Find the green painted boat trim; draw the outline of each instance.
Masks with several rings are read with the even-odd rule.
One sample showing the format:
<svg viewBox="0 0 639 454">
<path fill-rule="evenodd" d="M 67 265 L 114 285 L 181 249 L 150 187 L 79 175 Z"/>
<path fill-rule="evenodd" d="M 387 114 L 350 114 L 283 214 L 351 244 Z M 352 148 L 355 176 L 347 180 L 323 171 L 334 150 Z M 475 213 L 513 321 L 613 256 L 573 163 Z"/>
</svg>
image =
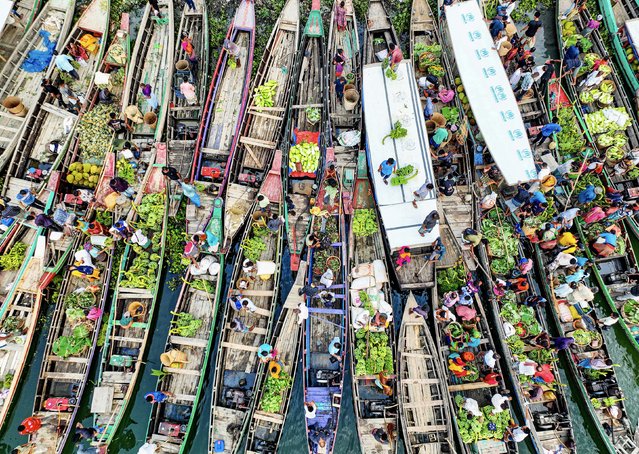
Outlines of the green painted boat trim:
<svg viewBox="0 0 639 454">
<path fill-rule="evenodd" d="M 628 94 L 632 97 L 636 96 L 635 93 L 639 88 L 639 80 L 630 65 L 628 61 L 620 39 L 617 33 L 619 27 L 614 16 L 611 0 L 598 0 L 601 11 L 604 19 L 603 19 L 611 39 L 615 53 L 615 58 L 622 71 L 625 80 L 633 92 Z"/>
<path fill-rule="evenodd" d="M 569 368 L 568 372 L 573 385 L 577 387 L 586 406 L 588 411 L 588 415 L 596 428 L 599 436 L 603 442 L 608 453 L 612 454 L 616 454 L 616 450 L 611 441 L 606 434 L 593 406 L 584 384 L 580 378 L 575 362 L 571 359 L 565 351 L 560 354 L 565 355 Z M 566 335 L 562 327 L 557 313 L 554 307 L 554 295 L 548 284 L 548 280 L 542 279 L 542 285 L 549 303 L 545 309 L 546 313 L 551 312 L 551 317 L 556 329 L 562 337 Z M 534 244 L 535 255 L 536 259 L 536 265 L 541 276 L 547 275 L 543 265 L 544 261 L 539 246 Z"/>
<path fill-rule="evenodd" d="M 112 304 L 109 316 L 109 322 L 101 360 L 101 365 L 108 361 L 110 339 L 108 338 L 116 325 L 115 315 L 120 283 L 129 260 L 132 249 L 131 245 L 127 245 L 121 259 L 116 289 L 112 299 Z M 112 419 L 112 423 L 106 427 L 105 433 L 108 434 L 108 438 L 98 440 L 99 443 L 103 443 L 107 445 L 112 442 L 130 402 L 130 399 L 124 399 L 118 412 Z M 147 323 L 150 327 L 153 321 L 159 292 L 162 274 L 162 267 L 158 267 L 158 272 L 155 287 L 152 293 L 152 301 L 148 313 L 149 315 Z M 169 198 L 165 193 L 165 201 L 163 225 L 162 233 L 160 257 L 160 263 L 163 263 L 166 249 L 166 242 L 168 218 Z M 144 357 L 149 340 L 141 346 L 141 354 L 140 361 L 144 361 Z M 134 376 L 134 382 L 129 385 L 134 388 L 139 378 L 139 372 Z M 102 380 L 102 369 L 101 367 L 97 381 L 98 387 Z"/>
</svg>

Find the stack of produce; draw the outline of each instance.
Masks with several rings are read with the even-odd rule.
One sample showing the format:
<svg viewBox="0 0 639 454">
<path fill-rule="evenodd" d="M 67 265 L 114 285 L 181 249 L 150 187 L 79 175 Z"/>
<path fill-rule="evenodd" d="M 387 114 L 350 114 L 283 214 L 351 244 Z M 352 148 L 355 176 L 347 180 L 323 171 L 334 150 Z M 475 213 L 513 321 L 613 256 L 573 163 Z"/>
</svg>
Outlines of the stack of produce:
<svg viewBox="0 0 639 454">
<path fill-rule="evenodd" d="M 429 74 L 439 77 L 444 76 L 445 72 L 441 64 L 442 46 L 436 43 L 430 45 L 426 45 L 422 43 L 416 43 L 414 49 L 414 57 L 420 71 L 425 71 Z"/>
<path fill-rule="evenodd" d="M 371 235 L 380 230 L 379 229 L 375 212 L 373 209 L 359 209 L 354 211 L 352 228 L 354 235 L 358 238 L 366 237 Z"/>
<path fill-rule="evenodd" d="M 301 171 L 307 173 L 314 173 L 317 169 L 319 164 L 320 152 L 318 144 L 304 141 L 292 147 L 289 152 L 289 167 L 291 171 L 297 171 L 297 164 L 301 164 Z"/>
<path fill-rule="evenodd" d="M 83 115 L 78 126 L 78 135 L 80 146 L 80 152 L 84 161 L 101 162 L 104 157 L 111 147 L 111 143 L 113 135 L 113 131 L 108 125 L 109 117 L 110 113 L 120 114 L 116 105 L 99 104 Z"/>
<path fill-rule="evenodd" d="M 274 107 L 274 99 L 276 92 L 277 85 L 277 81 L 273 80 L 270 80 L 255 89 L 254 97 L 255 103 L 258 107 Z"/>
<path fill-rule="evenodd" d="M 292 378 L 285 371 L 281 371 L 278 378 L 274 377 L 269 374 L 266 379 L 264 387 L 264 393 L 260 402 L 260 410 L 269 413 L 275 413 L 279 412 L 283 399 L 283 395 L 286 390 L 292 386 Z"/>
<path fill-rule="evenodd" d="M 383 371 L 388 374 L 394 373 L 394 363 L 392 350 L 389 345 L 389 336 L 384 332 L 371 332 L 364 328 L 356 331 L 356 346 L 354 351 L 355 367 L 355 375 L 359 376 L 370 375 L 376 375 Z"/>
<path fill-rule="evenodd" d="M 67 183 L 74 185 L 93 189 L 97 186 L 102 169 L 103 167 L 85 162 L 75 162 L 70 164 L 66 178 Z"/>
<path fill-rule="evenodd" d="M 455 395 L 455 401 L 458 406 L 457 422 L 462 441 L 467 444 L 477 443 L 480 440 L 489 440 L 493 439 L 502 440 L 510 423 L 511 415 L 509 411 L 502 411 L 496 414 L 492 412 L 494 407 L 490 405 L 480 408 L 484 416 L 477 417 L 472 415 L 462 408 L 464 398 L 460 395 Z"/>
<path fill-rule="evenodd" d="M 503 212 L 499 209 L 493 209 L 482 221 L 482 231 L 484 238 L 488 239 L 488 248 L 491 258 L 490 262 L 491 270 L 497 275 L 506 275 L 516 266 L 516 255 L 518 250 L 519 240 L 515 237 L 513 228 L 510 223 L 506 220 Z"/>
<path fill-rule="evenodd" d="M 0 268 L 7 271 L 18 270 L 22 264 L 24 260 L 25 254 L 27 249 L 27 245 L 23 243 L 19 242 L 12 246 L 8 253 L 0 255 Z"/>
</svg>

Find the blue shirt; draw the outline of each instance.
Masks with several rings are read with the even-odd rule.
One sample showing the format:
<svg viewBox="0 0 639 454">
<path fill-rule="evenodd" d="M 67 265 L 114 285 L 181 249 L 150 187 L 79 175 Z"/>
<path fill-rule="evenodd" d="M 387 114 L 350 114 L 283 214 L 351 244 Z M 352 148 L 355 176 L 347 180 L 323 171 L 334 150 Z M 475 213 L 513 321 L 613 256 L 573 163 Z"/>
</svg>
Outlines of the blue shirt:
<svg viewBox="0 0 639 454">
<path fill-rule="evenodd" d="M 380 164 L 381 168 L 380 174 L 385 175 L 391 175 L 395 167 L 395 163 L 391 164 L 388 164 L 386 160 Z"/>
<path fill-rule="evenodd" d="M 150 395 L 153 396 L 155 403 L 162 403 L 168 399 L 167 395 L 160 391 L 153 391 L 155 392 L 146 393 L 145 398 Z"/>
<path fill-rule="evenodd" d="M 551 123 L 544 125 L 541 129 L 541 133 L 544 137 L 548 137 L 555 133 L 559 133 L 562 129 L 561 126 L 555 123 Z"/>
<path fill-rule="evenodd" d="M 73 60 L 70 56 L 65 54 L 61 54 L 61 55 L 56 56 L 55 61 L 56 66 L 62 71 L 66 72 L 70 72 L 76 69 L 70 64 Z"/>
<path fill-rule="evenodd" d="M 593 201 L 596 197 L 595 189 L 594 185 L 588 185 L 584 190 L 579 193 L 578 198 L 578 202 L 581 204 L 585 204 Z"/>
<path fill-rule="evenodd" d="M 425 117 L 429 117 L 428 118 L 433 115 L 434 111 L 434 108 L 433 103 L 430 97 L 426 99 L 426 104 L 424 109 L 424 113 Z"/>
<path fill-rule="evenodd" d="M 494 19 L 491 23 L 489 29 L 492 37 L 496 37 L 500 31 L 502 31 L 505 27 L 503 23 L 500 19 Z"/>
<path fill-rule="evenodd" d="M 19 192 L 16 196 L 17 201 L 22 203 L 25 205 L 31 205 L 35 200 L 35 195 L 29 191 L 24 195 L 21 195 Z"/>
<path fill-rule="evenodd" d="M 547 200 L 544 194 L 540 191 L 535 191 L 530 199 L 531 204 L 532 203 L 536 202 L 541 203 L 545 203 L 548 201 Z"/>
<path fill-rule="evenodd" d="M 565 55 L 565 59 L 573 59 L 578 58 L 580 54 L 580 50 L 574 45 L 572 45 L 566 50 Z"/>
<path fill-rule="evenodd" d="M 602 232 L 599 236 L 599 237 L 604 239 L 606 243 L 611 245 L 615 247 L 617 246 L 617 237 L 614 233 L 606 232 Z"/>
<path fill-rule="evenodd" d="M 586 257 L 576 257 L 578 266 L 583 267 L 587 262 L 588 264 L 589 259 Z"/>
<path fill-rule="evenodd" d="M 336 348 L 336 344 L 340 343 L 340 339 L 338 337 L 334 337 L 336 338 L 333 338 L 328 348 L 328 350 L 329 354 L 336 355 L 340 353 L 341 348 Z"/>
</svg>

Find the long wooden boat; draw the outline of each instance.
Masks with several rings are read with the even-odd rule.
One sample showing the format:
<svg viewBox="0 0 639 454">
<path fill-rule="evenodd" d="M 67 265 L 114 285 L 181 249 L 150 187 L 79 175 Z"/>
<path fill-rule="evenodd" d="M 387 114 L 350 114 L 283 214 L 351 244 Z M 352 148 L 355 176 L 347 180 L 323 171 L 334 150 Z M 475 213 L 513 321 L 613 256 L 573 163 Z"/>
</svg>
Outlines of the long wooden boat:
<svg viewBox="0 0 639 454">
<path fill-rule="evenodd" d="M 248 433 L 247 454 L 261 453 L 266 454 L 275 454 L 278 450 L 288 412 L 291 406 L 292 391 L 299 361 L 300 341 L 302 330 L 301 320 L 295 310 L 306 304 L 304 295 L 298 295 L 306 279 L 307 261 L 300 261 L 300 268 L 293 285 L 282 307 L 269 344 L 278 352 L 278 359 L 281 370 L 278 377 L 272 375 L 269 371 L 265 371 L 268 375 L 262 383 L 257 395 L 258 406 L 254 410 Z M 275 393 L 269 390 L 267 383 L 276 380 L 285 380 L 286 386 L 284 391 Z M 274 395 L 278 396 L 271 402 Z M 279 396 L 279 407 L 277 402 Z"/>
<path fill-rule="evenodd" d="M 2 19 L 2 26 L 0 26 L 0 70 L 2 70 L 7 60 L 15 48 L 15 43 L 19 41 L 24 34 L 28 33 L 29 29 L 40 9 L 41 5 L 41 0 L 21 0 L 16 2 L 11 8 L 11 12 L 7 11 Z"/>
<path fill-rule="evenodd" d="M 261 189 L 270 202 L 268 206 L 261 208 L 255 203 L 249 214 L 251 221 L 246 228 L 235 263 L 224 311 L 219 348 L 217 352 L 210 417 L 209 452 L 239 452 L 251 419 L 251 415 L 257 402 L 256 395 L 265 377 L 265 368 L 270 369 L 277 360 L 271 346 L 266 343 L 270 336 L 274 314 L 279 295 L 283 241 L 283 224 L 279 225 L 277 231 L 272 231 L 265 226 L 272 216 L 282 216 L 281 165 L 281 154 L 277 152 L 271 170 Z M 237 311 L 236 299 L 247 306 Z"/>
<path fill-rule="evenodd" d="M 573 105 L 577 106 L 572 113 L 583 133 L 584 139 L 601 158 L 605 160 L 604 183 L 620 191 L 629 198 L 633 198 L 633 190 L 639 182 L 639 174 L 634 169 L 618 175 L 615 167 L 616 159 L 612 159 L 612 149 L 620 150 L 624 155 L 629 155 L 639 144 L 639 128 L 634 120 L 636 114 L 621 90 L 621 84 L 613 65 L 608 65 L 610 72 L 608 83 L 612 82 L 613 98 L 611 105 L 628 115 L 629 120 L 623 129 L 615 133 L 615 140 L 621 139 L 624 144 L 604 150 L 602 138 L 607 136 L 598 130 L 595 121 L 591 121 L 590 115 L 594 116 L 602 109 L 590 105 L 590 113 L 582 115 L 584 99 L 582 94 L 578 95 L 573 87 L 568 84 L 568 94 L 559 86 L 558 90 L 566 95 Z M 598 266 L 593 268 L 593 272 L 602 290 L 602 295 L 612 311 L 619 311 L 624 305 L 615 299 L 619 296 L 618 291 L 611 291 L 609 287 L 620 289 L 630 286 L 624 284 L 627 280 L 626 273 L 634 267 L 636 250 L 626 234 L 620 240 L 624 249 L 606 258 L 592 258 Z M 639 351 L 639 342 L 635 337 L 637 329 L 625 312 L 621 311 L 622 316 L 619 322 L 631 345 Z M 629 230 L 635 233 L 639 232 L 639 225 L 635 216 L 626 216 L 624 222 L 617 222 L 618 227 L 623 230 Z M 593 50 L 605 55 L 604 42 L 596 31 L 590 34 L 594 46 Z M 558 22 L 557 32 L 561 43 L 566 36 L 567 22 Z M 583 27 L 588 16 L 586 11 L 577 16 L 574 22 L 578 28 Z M 579 231 L 582 239 L 590 240 L 590 227 Z M 561 106 L 556 106 L 557 112 L 562 111 Z"/>
<path fill-rule="evenodd" d="M 315 418 L 305 419 L 309 453 L 316 453 L 322 439 L 325 443 L 324 451 L 329 454 L 334 451 L 341 407 L 344 382 L 349 302 L 347 259 L 347 232 L 345 218 L 341 213 L 341 190 L 336 200 L 325 200 L 322 194 L 326 189 L 322 187 L 318 196 L 320 212 L 312 217 L 310 231 L 320 239 L 321 246 L 309 250 L 309 267 L 306 284 L 314 284 L 321 292 L 311 298 L 306 298 L 309 315 L 305 322 L 302 351 L 304 402 L 315 405 Z M 333 295 L 332 302 L 326 304 L 320 295 L 325 296 L 323 292 Z M 324 274 L 328 278 L 328 269 L 332 271 L 332 279 L 323 279 Z M 323 179 L 322 186 L 328 185 L 331 177 Z"/>
<path fill-rule="evenodd" d="M 599 6 L 602 12 L 603 17 L 603 21 L 608 31 L 610 39 L 614 50 L 617 63 L 621 69 L 623 77 L 630 90 L 629 96 L 635 100 L 635 107 L 638 99 L 639 83 L 639 69 L 637 66 L 637 60 L 639 57 L 639 52 L 637 49 L 637 33 L 639 21 L 639 4 L 634 0 L 622 0 L 615 2 L 608 0 L 599 0 Z M 621 28 L 623 33 L 618 33 Z"/>
<path fill-rule="evenodd" d="M 361 105 L 360 101 L 361 77 L 361 54 L 358 23 L 353 8 L 352 1 L 345 2 L 344 29 L 337 24 L 337 9 L 342 0 L 335 0 L 331 16 L 326 64 L 331 66 L 330 73 L 332 78 L 333 70 L 332 62 L 339 49 L 343 51 L 344 59 L 342 76 L 346 79 L 348 85 L 345 89 L 345 98 L 341 101 L 337 99 L 336 90 L 329 90 L 330 95 L 329 102 L 329 121 L 337 140 L 340 133 L 350 130 L 359 130 L 361 125 Z"/>
<path fill-rule="evenodd" d="M 61 51 L 66 37 L 72 25 L 75 4 L 75 0 L 56 0 L 46 3 L 28 31 L 23 35 L 0 73 L 0 98 L 11 107 L 5 107 L 1 114 L 2 120 L 0 127 L 0 170 L 4 170 L 10 161 L 14 151 L 16 143 L 26 122 L 43 100 L 41 85 L 41 80 L 49 76 L 52 72 L 54 67 L 53 58 L 48 62 L 28 57 L 32 50 L 40 53 L 51 54 L 51 49 Z M 29 71 L 22 69 L 26 66 Z"/>
<path fill-rule="evenodd" d="M 399 41 L 398 36 L 393 26 L 388 13 L 381 0 L 374 0 L 369 3 L 368 12 L 366 20 L 366 31 L 364 41 L 364 64 L 370 64 L 380 62 L 389 55 L 389 49 L 388 44 L 393 43 L 399 46 Z"/>
<path fill-rule="evenodd" d="M 172 78 L 175 46 L 174 41 L 174 21 L 173 0 L 161 0 L 159 4 L 161 18 L 155 15 L 150 5 L 146 6 L 138 31 L 127 76 L 122 103 L 124 110 L 123 115 L 133 130 L 126 134 L 128 138 L 137 141 L 145 141 L 149 139 L 161 140 L 163 134 L 173 87 Z M 142 93 L 141 84 L 151 85 L 151 97 L 147 100 Z M 157 102 L 157 108 L 153 109 L 153 101 Z M 130 106 L 132 113 L 125 113 Z M 138 107 L 136 113 L 133 107 Z"/>
<path fill-rule="evenodd" d="M 224 247 L 229 247 L 232 241 L 245 221 L 258 191 L 270 168 L 287 116 L 287 110 L 290 99 L 292 82 L 295 72 L 294 50 L 298 48 L 299 38 L 299 0 L 288 0 L 282 10 L 271 34 L 257 72 L 252 84 L 252 95 L 242 119 L 235 150 L 231 150 L 232 162 L 228 163 L 225 170 L 228 187 L 225 194 Z M 263 90 L 267 93 L 265 100 L 257 94 Z M 274 89 L 265 87 L 274 86 Z"/>
<path fill-rule="evenodd" d="M 215 193 L 221 196 L 229 174 L 229 164 L 240 134 L 240 127 L 247 103 L 253 62 L 253 52 L 255 41 L 255 23 L 254 4 L 252 0 L 243 0 L 239 6 L 227 32 L 227 39 L 240 48 L 239 63 L 225 50 L 221 51 L 204 106 L 195 151 L 192 173 L 192 177 L 200 181 L 210 182 Z M 220 242 L 226 234 L 222 232 Z"/>
<path fill-rule="evenodd" d="M 578 302 L 555 297 L 553 279 L 542 280 L 546 296 L 551 304 L 552 318 L 561 336 L 577 337 L 576 334 L 585 334 L 591 341 L 582 345 L 576 342 L 568 355 L 569 373 L 574 377 L 590 418 L 593 422 L 607 452 L 614 453 L 623 446 L 623 452 L 630 452 L 637 447 L 633 439 L 634 433 L 629 421 L 623 400 L 623 392 L 618 383 L 613 367 L 596 371 L 579 366 L 581 362 L 595 359 L 608 360 L 610 357 L 601 331 L 597 324 L 598 320 L 594 310 L 586 311 Z M 551 260 L 539 247 L 535 246 L 539 271 L 544 275 Z M 560 270 L 553 275 L 556 277 L 562 274 Z"/>
<path fill-rule="evenodd" d="M 425 318 L 413 312 L 419 306 L 412 292 L 408 296 L 404 311 L 397 342 L 398 367 L 398 398 L 401 421 L 407 452 L 412 454 L 427 453 L 456 453 L 453 429 L 453 418 L 449 403 L 447 386 L 430 329 Z"/>
<path fill-rule="evenodd" d="M 214 260 L 207 259 L 208 264 L 218 263 L 219 267 L 216 274 L 207 273 L 196 276 L 188 272 L 175 308 L 164 352 L 161 356 L 162 369 L 167 375 L 158 381 L 157 390 L 170 396 L 168 401 L 154 406 L 147 432 L 147 438 L 158 445 L 162 453 L 181 453 L 188 452 L 187 443 L 197 417 L 197 408 L 204 391 L 206 371 L 213 344 L 218 309 L 223 288 L 224 253 L 210 255 Z M 214 204 L 207 230 L 219 238 L 221 233 L 223 213 L 222 201 L 219 197 Z"/>
<path fill-rule="evenodd" d="M 300 260 L 311 221 L 311 200 L 314 191 L 313 187 L 320 178 L 322 158 L 326 145 L 328 130 L 328 88 L 325 38 L 318 0 L 314 0 L 303 34 L 303 39 L 297 52 L 296 65 L 297 84 L 293 88 L 291 93 L 290 110 L 285 140 L 290 142 L 286 162 L 288 176 L 285 180 L 284 190 L 287 202 L 285 205 L 287 237 L 290 254 L 291 271 L 296 271 Z"/>
<path fill-rule="evenodd" d="M 108 445 L 113 439 L 122 420 L 133 395 L 148 343 L 160 287 L 168 218 L 168 201 L 166 195 L 166 179 L 161 172 L 161 167 L 167 164 L 166 144 L 157 142 L 148 162 L 149 169 L 146 173 L 135 201 L 136 209 L 129 212 L 125 222 L 143 232 L 150 240 L 150 244 L 146 249 L 139 245 L 127 244 L 118 269 L 119 273 L 108 322 L 98 378 L 91 405 L 91 412 L 94 416 L 94 425 L 103 429 L 95 436 L 94 443 Z"/>
<path fill-rule="evenodd" d="M 195 10 L 191 10 L 189 6 L 185 4 L 182 13 L 177 35 L 177 39 L 174 57 L 175 71 L 173 75 L 171 102 L 169 108 L 168 131 L 169 165 L 177 169 L 180 174 L 185 176 L 190 174 L 196 147 L 196 142 L 207 94 L 209 62 L 208 10 L 205 0 L 196 0 L 195 5 Z M 170 215 L 174 216 L 180 205 L 182 198 L 181 186 L 172 180 L 169 185 L 170 209 Z M 180 86 L 185 77 L 196 89 L 197 102 L 191 105 L 180 92 Z M 193 50 L 194 60 L 188 53 L 182 43 L 187 36 Z"/>
<path fill-rule="evenodd" d="M 362 452 L 381 453 L 393 453 L 397 451 L 397 433 L 399 428 L 398 391 L 396 370 L 394 318 L 390 288 L 390 277 L 381 230 L 362 232 L 354 224 L 373 218 L 377 226 L 379 223 L 365 165 L 365 152 L 360 151 L 361 159 L 355 160 L 356 153 L 351 153 L 351 161 L 362 162 L 358 169 L 351 204 L 353 214 L 350 218 L 348 240 L 349 248 L 348 252 L 350 275 L 350 304 L 348 308 L 351 322 L 349 328 L 349 342 L 351 357 L 351 371 L 353 386 L 353 396 L 359 441 Z M 370 361 L 367 351 L 370 344 L 378 351 L 376 358 L 383 358 L 380 362 Z M 344 171 L 341 180 L 343 193 L 346 184 Z M 383 315 L 387 323 L 381 323 L 375 319 Z M 381 437 L 387 437 L 384 443 Z"/>
</svg>

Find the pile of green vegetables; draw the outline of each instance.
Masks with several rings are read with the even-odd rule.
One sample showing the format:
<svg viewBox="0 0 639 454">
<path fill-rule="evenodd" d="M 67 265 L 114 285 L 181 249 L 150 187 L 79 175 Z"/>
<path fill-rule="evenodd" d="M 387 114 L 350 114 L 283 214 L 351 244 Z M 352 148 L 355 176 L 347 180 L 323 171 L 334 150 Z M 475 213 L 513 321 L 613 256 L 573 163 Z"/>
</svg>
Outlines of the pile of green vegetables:
<svg viewBox="0 0 639 454">
<path fill-rule="evenodd" d="M 506 275 L 515 267 L 519 242 L 515 236 L 513 226 L 506 220 L 502 210 L 497 208 L 490 211 L 486 217 L 482 220 L 482 231 L 484 236 L 488 241 L 489 252 L 491 256 L 490 265 L 492 271 L 497 275 Z"/>
<path fill-rule="evenodd" d="M 6 317 L 3 321 L 1 325 L 2 331 L 5 333 L 11 333 L 19 330 L 24 326 L 25 320 L 24 318 L 15 315 L 11 315 Z"/>
<path fill-rule="evenodd" d="M 460 395 L 456 395 L 455 400 L 458 407 L 457 420 L 459 431 L 463 442 L 467 444 L 477 443 L 480 440 L 492 440 L 490 439 L 502 440 L 510 423 L 511 415 L 508 410 L 502 411 L 496 414 L 491 413 L 494 407 L 490 405 L 485 406 L 480 409 L 484 416 L 479 417 L 475 417 L 462 408 L 464 398 Z"/>
<path fill-rule="evenodd" d="M 66 295 L 64 300 L 65 308 L 65 313 L 68 320 L 72 325 L 85 320 L 86 316 L 85 311 L 95 305 L 95 296 L 92 292 L 86 291 L 80 292 L 72 292 Z"/>
<path fill-rule="evenodd" d="M 592 69 L 596 61 L 600 60 L 602 58 L 599 54 L 591 52 L 592 53 L 587 53 L 582 57 L 583 64 L 580 69 L 578 73 L 579 76 L 589 73 Z M 612 70 L 609 65 L 599 65 L 599 71 L 604 74 L 611 74 Z"/>
<path fill-rule="evenodd" d="M 458 122 L 459 118 L 459 109 L 456 107 L 448 107 L 448 106 L 442 108 L 441 113 L 449 124 L 455 124 Z"/>
<path fill-rule="evenodd" d="M 621 125 L 616 121 L 609 120 L 605 115 L 603 110 L 599 110 L 595 112 L 584 115 L 585 122 L 591 134 L 595 134 L 606 133 L 616 131 L 623 131 L 631 125 L 631 120 L 625 108 L 626 107 L 617 107 L 613 108 L 606 108 L 605 111 L 613 110 L 620 114 L 620 118 L 625 118 L 625 122 Z"/>
<path fill-rule="evenodd" d="M 572 108 L 558 108 L 558 123 L 562 129 L 557 135 L 558 149 L 563 155 L 569 155 L 577 153 L 583 149 L 586 145 L 586 142 L 583 136 L 583 133 L 578 123 Z"/>
<path fill-rule="evenodd" d="M 135 170 L 131 164 L 126 158 L 122 157 L 117 161 L 116 168 L 117 172 L 117 176 L 125 179 L 132 186 L 135 182 Z"/>
<path fill-rule="evenodd" d="M 27 248 L 26 244 L 19 242 L 14 244 L 11 248 L 8 253 L 2 254 L 0 257 L 0 268 L 7 271 L 11 271 L 18 270 L 21 266 L 23 264 Z"/>
<path fill-rule="evenodd" d="M 568 334 L 569 337 L 572 337 L 577 345 L 584 346 L 590 345 L 591 343 L 599 338 L 599 334 L 595 332 L 583 329 L 577 329 Z"/>
<path fill-rule="evenodd" d="M 611 147 L 615 147 L 620 148 L 625 146 L 627 142 L 628 138 L 624 134 L 618 133 L 603 133 L 597 137 L 597 144 L 602 148 Z"/>
<path fill-rule="evenodd" d="M 168 255 L 168 260 L 169 272 L 175 274 L 183 274 L 190 262 L 187 258 L 185 263 L 182 262 L 183 259 L 182 254 L 183 250 L 182 243 L 187 240 L 188 237 L 184 228 L 186 216 L 186 207 L 185 203 L 182 203 L 175 217 L 170 217 L 169 219 L 166 240 L 166 252 Z"/>
<path fill-rule="evenodd" d="M 288 374 L 282 370 L 278 379 L 269 374 L 265 381 L 264 388 L 264 392 L 260 401 L 260 409 L 265 412 L 270 413 L 275 413 L 279 412 L 284 397 L 283 395 L 285 391 L 291 387 L 292 383 L 292 379 L 289 374 Z"/>
<path fill-rule="evenodd" d="M 96 187 L 98 183 L 100 175 L 102 171 L 102 167 L 94 164 L 78 162 L 75 162 L 69 165 L 68 173 L 65 180 L 70 184 L 85 187 L 92 189 Z"/>
<path fill-rule="evenodd" d="M 340 276 L 341 262 L 338 255 L 339 253 L 337 249 L 331 248 L 329 249 L 314 250 L 313 255 L 313 269 L 316 274 L 321 275 L 329 268 L 332 270 L 335 276 Z"/>
<path fill-rule="evenodd" d="M 303 172 L 311 173 L 316 171 L 319 163 L 320 151 L 318 144 L 304 141 L 290 148 L 289 153 L 289 166 L 290 170 L 295 171 L 296 169 L 296 163 L 300 163 Z"/>
<path fill-rule="evenodd" d="M 120 283 L 120 287 L 131 288 L 144 288 L 151 291 L 155 288 L 160 273 L 159 271 L 162 260 L 161 254 L 163 222 L 165 213 L 165 195 L 163 193 L 145 194 L 141 203 L 136 209 L 140 217 L 135 227 L 141 229 L 144 234 L 151 239 L 151 245 L 147 250 L 136 244 L 132 246 L 136 255 L 127 270 L 123 272 L 124 279 Z"/>
<path fill-rule="evenodd" d="M 521 0 L 517 2 L 516 8 L 512 12 L 510 16 L 513 21 L 519 23 L 527 23 L 531 18 L 531 13 L 541 8 L 540 6 L 547 8 L 554 6 L 553 0 L 541 0 L 541 2 L 534 0 Z M 488 15 L 485 17 L 494 17 L 494 15 Z M 494 10 L 496 11 L 496 6 L 493 6 Z"/>
<path fill-rule="evenodd" d="M 14 375 L 10 373 L 7 373 L 0 382 L 1 384 L 1 389 L 5 390 L 10 388 L 13 381 Z"/>
<path fill-rule="evenodd" d="M 338 242 L 339 238 L 339 233 L 336 216 L 331 216 L 325 220 L 327 221 L 322 228 L 322 222 L 313 222 L 313 232 L 320 238 L 327 238 L 328 243 L 332 244 Z"/>
<path fill-rule="evenodd" d="M 309 107 L 305 109 L 305 111 L 306 117 L 308 122 L 312 124 L 316 123 L 321 120 L 321 111 L 319 108 L 315 107 Z"/>
<path fill-rule="evenodd" d="M 440 44 L 436 43 L 430 45 L 426 45 L 422 43 L 416 43 L 414 49 L 414 57 L 420 71 L 425 71 L 437 77 L 441 77 L 445 75 L 445 71 L 441 64 L 442 48 Z"/>
<path fill-rule="evenodd" d="M 438 292 L 442 295 L 451 291 L 458 291 L 466 282 L 466 271 L 463 264 L 461 263 L 453 267 L 442 270 L 437 272 L 437 278 Z"/>
<path fill-rule="evenodd" d="M 376 375 L 383 371 L 389 374 L 394 373 L 394 364 L 393 353 L 389 345 L 389 336 L 384 332 L 371 332 L 365 329 L 361 329 L 356 332 L 356 346 L 354 351 L 355 365 L 355 376 Z"/>
<path fill-rule="evenodd" d="M 85 324 L 79 324 L 72 329 L 71 335 L 67 336 L 62 336 L 54 341 L 52 349 L 54 354 L 66 359 L 66 358 L 80 354 L 87 348 L 91 346 L 92 342 L 91 338 L 92 330 Z"/>
<path fill-rule="evenodd" d="M 405 184 L 410 180 L 415 177 L 418 173 L 418 169 L 409 163 L 408 165 L 399 168 L 395 173 L 391 179 L 391 186 L 397 186 Z"/>
<path fill-rule="evenodd" d="M 169 333 L 183 337 L 194 337 L 197 333 L 203 323 L 202 320 L 195 318 L 192 314 L 184 312 L 177 313 L 172 311 L 171 313 L 174 317 L 171 323 L 172 326 Z"/>
<path fill-rule="evenodd" d="M 367 237 L 379 231 L 379 227 L 377 223 L 377 218 L 374 209 L 356 209 L 353 216 L 352 226 L 354 235 L 358 238 Z"/>
<path fill-rule="evenodd" d="M 623 304 L 623 311 L 625 316 L 625 320 L 630 323 L 634 325 L 639 325 L 639 301 L 635 300 L 629 300 Z"/>
<path fill-rule="evenodd" d="M 601 89 L 595 89 L 587 91 L 583 91 L 580 95 L 580 102 L 589 104 L 598 101 L 600 104 L 609 105 L 614 101 L 614 96 L 609 92 L 605 92 L 602 85 Z"/>
<path fill-rule="evenodd" d="M 372 317 L 375 315 L 376 311 L 372 304 L 371 299 L 367 292 L 365 290 L 361 290 L 358 292 L 359 300 L 360 298 L 361 308 L 362 308 L 368 311 L 369 315 Z"/>
<path fill-rule="evenodd" d="M 397 121 L 393 126 L 390 132 L 390 133 L 383 137 L 382 141 L 382 145 L 384 144 L 386 139 L 389 138 L 396 140 L 394 139 L 399 139 L 405 137 L 408 133 L 407 129 L 403 127 L 400 121 Z"/>
<path fill-rule="evenodd" d="M 270 80 L 262 85 L 256 88 L 254 94 L 254 98 L 255 104 L 259 107 L 274 107 L 274 99 L 278 83 L 274 80 Z"/>
<path fill-rule="evenodd" d="M 518 334 L 522 337 L 531 337 L 540 334 L 543 329 L 537 320 L 533 309 L 526 306 L 519 306 L 515 303 L 510 302 L 503 305 L 500 311 L 500 316 L 517 328 L 518 327 L 522 328 Z"/>
<path fill-rule="evenodd" d="M 254 262 L 260 259 L 262 254 L 266 249 L 266 245 L 264 241 L 258 237 L 250 237 L 243 240 L 241 244 L 243 251 L 244 257 Z"/>
<path fill-rule="evenodd" d="M 111 143 L 113 135 L 113 131 L 108 125 L 109 117 L 110 113 L 119 114 L 117 106 L 112 104 L 104 104 L 100 103 L 83 115 L 78 125 L 78 135 L 80 146 L 80 152 L 83 160 L 100 162 L 111 148 Z"/>
<path fill-rule="evenodd" d="M 590 39 L 581 35 L 576 29 L 574 22 L 570 21 L 564 21 L 562 24 L 562 36 L 564 39 L 564 49 L 574 45 L 578 44 L 583 53 L 587 52 L 591 49 L 593 45 Z"/>
</svg>

